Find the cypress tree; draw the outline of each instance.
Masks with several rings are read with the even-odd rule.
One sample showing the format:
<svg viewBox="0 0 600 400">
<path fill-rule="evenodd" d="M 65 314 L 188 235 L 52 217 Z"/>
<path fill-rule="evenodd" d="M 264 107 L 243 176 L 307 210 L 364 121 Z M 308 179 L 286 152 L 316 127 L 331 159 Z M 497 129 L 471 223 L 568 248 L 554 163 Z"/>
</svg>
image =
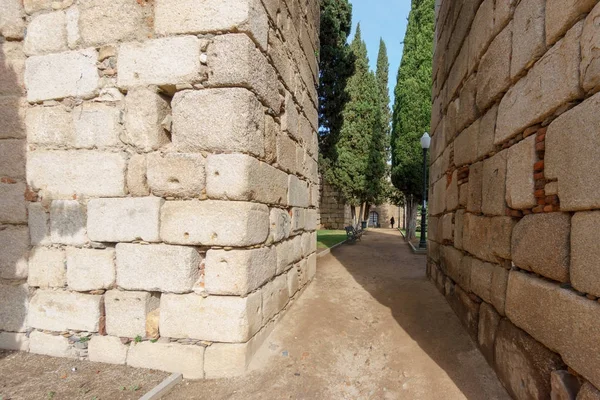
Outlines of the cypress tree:
<svg viewBox="0 0 600 400">
<path fill-rule="evenodd" d="M 380 45 L 378 54 L 376 74 L 377 79 L 380 92 L 381 100 L 382 126 L 384 132 L 386 143 L 386 152 L 389 151 L 389 141 L 391 118 L 391 114 L 389 105 L 390 101 L 388 89 L 389 77 L 389 62 L 387 54 L 387 49 L 385 43 L 381 37 L 380 41 Z M 387 153 L 386 155 L 386 161 L 387 159 Z"/>
<path fill-rule="evenodd" d="M 385 172 L 384 145 L 381 122 L 380 92 L 375 75 L 369 69 L 366 44 L 362 39 L 359 24 L 354 38 L 350 46 L 354 59 L 354 72 L 348 82 L 346 90 L 348 100 L 343 109 L 342 114 L 343 122 L 339 136 L 331 149 L 337 155 L 325 172 L 326 180 L 340 191 L 346 203 L 354 207 L 361 205 L 365 202 L 373 202 L 383 193 L 382 178 Z"/>
<path fill-rule="evenodd" d="M 320 128 L 319 135 L 320 155 L 327 164 L 336 157 L 333 147 L 339 136 L 343 121 L 341 113 L 348 99 L 346 91 L 347 82 L 353 72 L 353 56 L 347 41 L 351 30 L 352 12 L 352 7 L 348 0 L 321 0 L 320 44 L 319 63 L 320 75 L 318 91 L 319 101 L 319 120 Z"/>
<path fill-rule="evenodd" d="M 407 200 L 407 211 L 411 235 L 415 233 L 417 205 L 422 199 L 424 195 L 422 191 L 423 180 L 422 175 L 422 151 L 419 140 L 423 133 L 429 131 L 431 114 L 432 61 L 434 25 L 434 0 L 413 0 L 409 17 L 404 44 L 404 49 L 395 89 L 395 101 L 393 109 L 391 142 L 392 154 L 392 171 L 391 176 L 393 184 L 404 193 Z"/>
</svg>

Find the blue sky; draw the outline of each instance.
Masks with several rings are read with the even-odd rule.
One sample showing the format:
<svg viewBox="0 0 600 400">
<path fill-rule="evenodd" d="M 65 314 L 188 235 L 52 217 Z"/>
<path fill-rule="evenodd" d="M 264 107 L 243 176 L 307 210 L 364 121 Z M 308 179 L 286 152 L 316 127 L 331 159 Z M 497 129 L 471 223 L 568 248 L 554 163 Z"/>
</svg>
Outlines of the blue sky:
<svg viewBox="0 0 600 400">
<path fill-rule="evenodd" d="M 362 36 L 366 43 L 368 51 L 369 60 L 372 70 L 375 71 L 380 37 L 384 39 L 387 47 L 390 66 L 389 80 L 390 98 L 393 105 L 393 90 L 395 86 L 398 69 L 402 55 L 402 43 L 406 30 L 407 20 L 411 5 L 411 0 L 350 0 L 353 7 L 353 29 L 348 40 L 352 40 L 357 23 L 360 22 L 361 26 Z"/>
</svg>

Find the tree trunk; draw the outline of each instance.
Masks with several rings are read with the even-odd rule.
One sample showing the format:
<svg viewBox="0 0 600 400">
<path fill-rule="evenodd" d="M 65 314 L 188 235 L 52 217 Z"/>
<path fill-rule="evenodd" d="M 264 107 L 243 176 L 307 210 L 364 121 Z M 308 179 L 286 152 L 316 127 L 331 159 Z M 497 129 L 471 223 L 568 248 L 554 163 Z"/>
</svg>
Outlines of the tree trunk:
<svg viewBox="0 0 600 400">
<path fill-rule="evenodd" d="M 357 225 L 356 218 L 356 206 L 352 205 L 350 206 L 351 212 L 352 222 L 353 226 L 355 226 Z"/>
<path fill-rule="evenodd" d="M 417 218 L 418 206 L 412 194 L 407 200 L 407 225 L 406 234 L 407 240 L 414 240 L 416 237 Z"/>
<path fill-rule="evenodd" d="M 361 203 L 360 208 L 359 215 L 358 213 L 359 219 L 359 220 L 356 226 L 356 229 L 360 229 L 361 227 L 361 222 L 363 221 L 364 207 L 365 204 L 363 203 Z"/>
<path fill-rule="evenodd" d="M 369 216 L 371 205 L 368 203 L 365 204 L 364 216 L 364 220 L 367 220 L 368 222 Z"/>
</svg>

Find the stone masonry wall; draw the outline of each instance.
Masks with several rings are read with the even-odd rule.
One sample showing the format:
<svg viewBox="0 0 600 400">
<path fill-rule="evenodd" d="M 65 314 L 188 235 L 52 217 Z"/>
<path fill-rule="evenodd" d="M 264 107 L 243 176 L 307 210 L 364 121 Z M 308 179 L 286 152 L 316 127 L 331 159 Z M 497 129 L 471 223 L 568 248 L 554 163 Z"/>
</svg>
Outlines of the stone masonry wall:
<svg viewBox="0 0 600 400">
<path fill-rule="evenodd" d="M 181 372 L 188 378 L 219 377 L 241 374 L 284 311 L 316 273 L 317 166 L 317 72 L 319 2 L 302 0 L 0 0 L 0 347 L 50 355 Z"/>
<path fill-rule="evenodd" d="M 595 0 L 444 0 L 438 2 L 435 40 L 432 131 L 428 274 L 455 310 L 511 395 L 518 399 L 566 398 L 600 399 L 600 262 L 600 188 L 600 52 L 600 4 Z"/>
<path fill-rule="evenodd" d="M 322 178 L 321 181 L 319 208 L 319 224 L 320 228 L 324 229 L 343 230 L 346 226 L 353 225 L 352 220 L 350 206 L 346 205 L 341 196 L 335 189 Z"/>
</svg>

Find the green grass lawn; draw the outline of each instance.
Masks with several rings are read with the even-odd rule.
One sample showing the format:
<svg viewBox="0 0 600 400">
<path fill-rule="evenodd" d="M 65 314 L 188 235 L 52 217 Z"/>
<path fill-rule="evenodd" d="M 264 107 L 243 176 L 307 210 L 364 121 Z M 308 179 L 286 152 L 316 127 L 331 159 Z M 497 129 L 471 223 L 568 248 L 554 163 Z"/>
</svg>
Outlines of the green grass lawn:
<svg viewBox="0 0 600 400">
<path fill-rule="evenodd" d="M 420 232 L 416 232 L 416 238 L 420 239 L 421 235 Z M 402 234 L 405 235 L 406 235 L 406 231 L 403 229 L 401 229 Z"/>
<path fill-rule="evenodd" d="M 317 230 L 317 247 L 321 249 L 329 248 L 345 240 L 347 236 L 345 230 Z"/>
</svg>

